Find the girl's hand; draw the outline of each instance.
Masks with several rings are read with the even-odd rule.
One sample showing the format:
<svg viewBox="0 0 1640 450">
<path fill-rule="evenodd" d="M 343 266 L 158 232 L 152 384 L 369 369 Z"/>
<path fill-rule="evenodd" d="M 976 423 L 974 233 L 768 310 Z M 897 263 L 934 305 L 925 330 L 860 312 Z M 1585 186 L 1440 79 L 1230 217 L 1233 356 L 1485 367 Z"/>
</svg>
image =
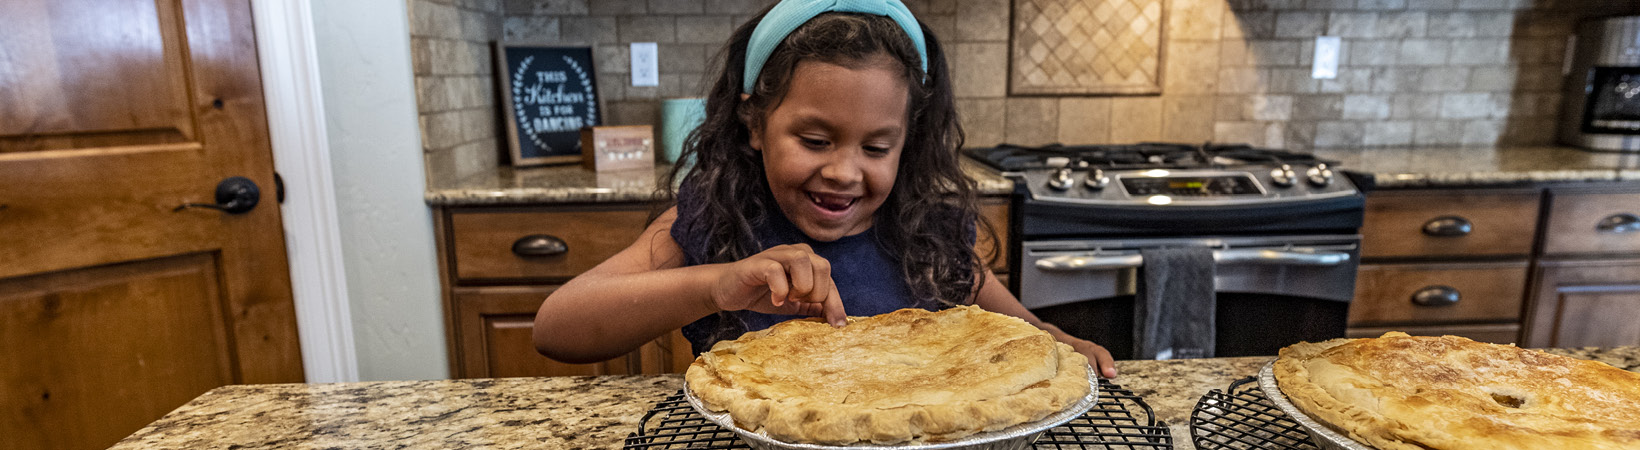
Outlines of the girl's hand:
<svg viewBox="0 0 1640 450">
<path fill-rule="evenodd" d="M 1090 341 L 1065 335 L 1059 339 L 1070 345 L 1078 352 L 1086 356 L 1101 378 L 1114 379 L 1117 375 L 1117 370 L 1113 358 L 1107 349 Z"/>
<path fill-rule="evenodd" d="M 1042 323 L 1038 327 L 1048 332 L 1057 340 L 1072 346 L 1075 350 L 1088 358 L 1089 362 L 1100 377 L 1111 379 L 1117 378 L 1118 373 L 1113 358 L 1108 350 L 1101 346 L 1090 341 L 1072 336 L 1052 324 Z"/>
<path fill-rule="evenodd" d="M 763 313 L 820 316 L 834 326 L 846 326 L 846 315 L 838 292 L 831 277 L 830 262 L 818 255 L 806 243 L 774 247 L 742 260 L 727 264 L 714 285 L 711 294 L 712 305 L 720 310 L 750 310 Z"/>
</svg>

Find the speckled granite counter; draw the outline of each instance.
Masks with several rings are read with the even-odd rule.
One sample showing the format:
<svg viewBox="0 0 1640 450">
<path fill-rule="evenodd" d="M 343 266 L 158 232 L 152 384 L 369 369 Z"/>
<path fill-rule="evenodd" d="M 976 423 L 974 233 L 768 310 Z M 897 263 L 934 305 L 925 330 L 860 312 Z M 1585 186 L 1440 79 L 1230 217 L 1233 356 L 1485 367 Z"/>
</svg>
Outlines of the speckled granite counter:
<svg viewBox="0 0 1640 450">
<path fill-rule="evenodd" d="M 1640 153 L 1599 153 L 1564 147 L 1519 147 L 1515 148 L 1408 148 L 1345 150 L 1314 150 L 1317 156 L 1338 161 L 1344 170 L 1373 175 L 1376 189 L 1432 187 L 1482 187 L 1542 183 L 1640 181 Z"/>
<path fill-rule="evenodd" d="M 499 167 L 495 171 L 448 182 L 431 181 L 425 193 L 426 203 L 434 206 L 531 205 L 573 203 L 640 202 L 666 198 L 658 191 L 659 183 L 671 169 L 671 165 L 661 165 L 651 169 L 595 173 L 576 165 L 516 169 L 509 167 Z M 973 161 L 963 160 L 963 170 L 977 181 L 982 195 L 1008 194 L 1012 190 L 1012 182 Z"/>
<path fill-rule="evenodd" d="M 316 384 L 240 385 L 219 388 L 204 394 L 115 445 L 114 450 L 155 449 L 283 449 L 370 448 L 441 449 L 481 448 L 514 449 L 621 448 L 625 436 L 635 430 L 643 413 L 664 396 L 681 389 L 681 376 L 644 376 L 529 378 Z M 1142 397 L 1172 429 L 1178 449 L 1191 449 L 1187 417 L 1199 397 L 1211 389 L 1222 389 L 1238 378 L 1252 375 L 1269 357 L 1251 357 L 1176 361 L 1119 361 L 1121 376 L 1115 381 Z M 1556 353 L 1602 361 L 1620 368 L 1640 372 L 1640 346 L 1603 349 L 1552 350 Z"/>
</svg>

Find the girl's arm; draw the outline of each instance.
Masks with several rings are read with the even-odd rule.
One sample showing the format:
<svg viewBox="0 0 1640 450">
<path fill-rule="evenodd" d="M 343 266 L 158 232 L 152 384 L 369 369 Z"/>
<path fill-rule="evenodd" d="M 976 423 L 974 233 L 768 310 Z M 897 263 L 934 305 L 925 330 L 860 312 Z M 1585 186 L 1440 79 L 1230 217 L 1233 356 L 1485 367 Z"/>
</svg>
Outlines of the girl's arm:
<svg viewBox="0 0 1640 450">
<path fill-rule="evenodd" d="M 1033 325 L 1048 332 L 1058 340 L 1071 346 L 1087 357 L 1096 371 L 1106 378 L 1115 378 L 1118 374 L 1114 361 L 1108 350 L 1098 344 L 1072 336 L 1051 324 L 1044 322 L 1023 306 L 1000 282 L 988 269 L 981 273 L 983 277 L 981 289 L 976 293 L 975 304 L 988 311 L 1004 314 L 1020 318 Z"/>
<path fill-rule="evenodd" d="M 635 243 L 552 292 L 537 311 L 532 338 L 539 353 L 560 361 L 575 363 L 596 362 L 620 356 L 661 335 L 707 315 L 723 310 L 749 309 L 764 312 L 786 314 L 825 315 L 833 324 L 845 322 L 841 302 L 831 281 L 829 264 L 805 245 L 776 247 L 735 263 L 683 267 L 684 253 L 669 233 L 676 216 L 676 208 L 667 210 L 641 234 Z"/>
</svg>

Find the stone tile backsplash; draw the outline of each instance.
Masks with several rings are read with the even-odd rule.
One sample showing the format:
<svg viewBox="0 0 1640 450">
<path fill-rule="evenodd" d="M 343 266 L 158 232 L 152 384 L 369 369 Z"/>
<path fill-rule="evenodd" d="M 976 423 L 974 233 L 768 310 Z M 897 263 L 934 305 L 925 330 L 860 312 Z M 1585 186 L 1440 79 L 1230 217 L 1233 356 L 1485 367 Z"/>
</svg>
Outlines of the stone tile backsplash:
<svg viewBox="0 0 1640 450">
<path fill-rule="evenodd" d="M 1166 0 L 1161 94 L 1118 96 L 1054 95 L 1008 95 L 1012 3 L 1008 0 L 904 0 L 945 44 L 969 145 L 1069 143 L 1118 143 L 1148 140 L 1243 142 L 1292 149 L 1377 146 L 1536 145 L 1553 141 L 1567 39 L 1581 18 L 1640 13 L 1640 2 L 1629 0 Z M 490 41 L 503 40 L 594 46 L 597 77 L 608 124 L 654 124 L 660 99 L 704 94 L 720 47 L 733 29 L 773 0 L 410 0 L 413 61 L 428 165 L 454 177 L 485 170 L 504 161 Z M 662 83 L 655 87 L 630 87 L 628 43 L 658 42 Z M 1339 77 L 1328 81 L 1309 78 L 1315 36 L 1342 37 Z"/>
</svg>

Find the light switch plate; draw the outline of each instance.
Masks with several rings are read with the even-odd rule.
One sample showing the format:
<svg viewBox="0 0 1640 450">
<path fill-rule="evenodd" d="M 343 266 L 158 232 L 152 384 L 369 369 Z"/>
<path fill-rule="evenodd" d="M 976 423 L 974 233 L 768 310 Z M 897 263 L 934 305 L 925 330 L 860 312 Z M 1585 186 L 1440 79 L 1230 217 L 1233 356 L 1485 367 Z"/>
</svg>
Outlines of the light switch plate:
<svg viewBox="0 0 1640 450">
<path fill-rule="evenodd" d="M 1333 79 L 1337 77 L 1341 48 L 1341 38 L 1336 36 L 1318 36 L 1315 41 L 1312 74 L 1313 79 Z"/>
<path fill-rule="evenodd" d="M 632 86 L 658 86 L 658 47 L 656 42 L 635 42 L 630 44 Z"/>
</svg>

